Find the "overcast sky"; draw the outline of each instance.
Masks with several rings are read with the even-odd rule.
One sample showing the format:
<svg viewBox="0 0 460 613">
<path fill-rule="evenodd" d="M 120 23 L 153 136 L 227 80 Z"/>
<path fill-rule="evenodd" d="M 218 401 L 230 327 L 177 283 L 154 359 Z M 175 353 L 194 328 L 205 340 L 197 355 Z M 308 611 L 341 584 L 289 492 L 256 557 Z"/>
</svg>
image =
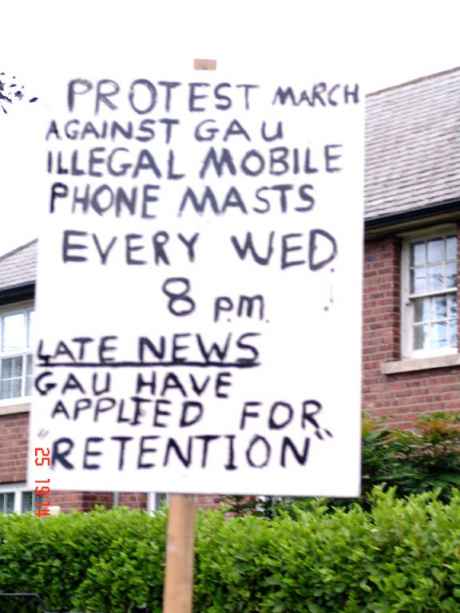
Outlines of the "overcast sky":
<svg viewBox="0 0 460 613">
<path fill-rule="evenodd" d="M 257 79 L 288 74 L 306 82 L 313 67 L 323 66 L 325 74 L 332 73 L 361 79 L 365 90 L 372 91 L 444 70 L 460 66 L 460 46 L 458 42 L 459 4 L 454 0 L 379 0 L 298 0 L 243 0 L 194 0 L 129 1 L 81 0 L 72 3 L 55 0 L 26 1 L 16 0 L 1 7 L 0 71 L 17 77 L 26 87 L 26 94 L 35 95 L 44 77 L 49 80 L 54 73 L 65 72 L 72 76 L 83 76 L 87 70 L 99 72 L 102 77 L 115 76 L 120 65 L 126 72 L 132 69 L 133 79 L 140 76 L 154 79 L 155 68 L 188 69 L 194 57 L 216 58 L 221 72 L 236 78 L 243 73 Z M 37 233 L 38 208 L 36 183 L 43 168 L 37 117 L 45 110 L 37 104 L 19 103 L 14 113 L 0 114 L 0 255 L 35 237 Z"/>
</svg>

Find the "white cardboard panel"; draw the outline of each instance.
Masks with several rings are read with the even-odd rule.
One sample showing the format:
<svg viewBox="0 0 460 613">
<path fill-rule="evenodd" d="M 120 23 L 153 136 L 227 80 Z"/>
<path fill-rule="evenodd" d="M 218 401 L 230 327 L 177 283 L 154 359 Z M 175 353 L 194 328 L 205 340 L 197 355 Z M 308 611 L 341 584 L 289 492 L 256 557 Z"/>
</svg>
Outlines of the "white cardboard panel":
<svg viewBox="0 0 460 613">
<path fill-rule="evenodd" d="M 77 80 L 56 80 L 46 138 L 47 185 L 42 194 L 43 230 L 40 238 L 37 292 L 38 344 L 31 428 L 29 484 L 49 476 L 52 489 L 348 496 L 359 494 L 363 134 L 362 94 L 353 80 L 307 78 L 266 82 L 211 72 L 167 74 L 161 79 L 123 75 L 103 80 L 100 75 Z M 54 467 L 36 466 L 35 448 L 53 449 Z"/>
</svg>

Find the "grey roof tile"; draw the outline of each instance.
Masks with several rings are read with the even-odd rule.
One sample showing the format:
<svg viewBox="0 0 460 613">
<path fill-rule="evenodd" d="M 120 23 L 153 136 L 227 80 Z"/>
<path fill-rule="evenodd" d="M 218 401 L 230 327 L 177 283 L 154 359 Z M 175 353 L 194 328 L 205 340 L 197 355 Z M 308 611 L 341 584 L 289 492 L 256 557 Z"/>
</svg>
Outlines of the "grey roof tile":
<svg viewBox="0 0 460 613">
<path fill-rule="evenodd" d="M 366 103 L 366 159 L 365 182 L 365 215 L 368 220 L 417 210 L 460 199 L 460 67 L 368 95 Z"/>
<path fill-rule="evenodd" d="M 34 240 L 7 253 L 0 257 L 0 291 L 10 288 L 26 285 L 35 282 L 36 273 L 37 251 L 37 240 Z"/>
</svg>

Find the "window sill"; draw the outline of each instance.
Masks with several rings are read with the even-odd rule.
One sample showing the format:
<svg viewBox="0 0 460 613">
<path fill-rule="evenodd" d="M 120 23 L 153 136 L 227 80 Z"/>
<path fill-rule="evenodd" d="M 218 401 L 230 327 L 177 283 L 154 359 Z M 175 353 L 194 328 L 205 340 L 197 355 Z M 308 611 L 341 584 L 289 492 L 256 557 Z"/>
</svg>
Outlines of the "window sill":
<svg viewBox="0 0 460 613">
<path fill-rule="evenodd" d="M 431 369 L 456 366 L 460 366 L 460 355 L 457 353 L 455 354 L 423 358 L 405 359 L 397 361 L 387 362 L 382 363 L 381 368 L 381 372 L 386 375 L 408 372 L 412 372 Z"/>
<path fill-rule="evenodd" d="M 15 402 L 14 400 L 4 401 L 0 401 L 0 416 L 30 412 L 31 404 L 30 398 L 26 399 L 21 399 L 21 401 Z"/>
</svg>

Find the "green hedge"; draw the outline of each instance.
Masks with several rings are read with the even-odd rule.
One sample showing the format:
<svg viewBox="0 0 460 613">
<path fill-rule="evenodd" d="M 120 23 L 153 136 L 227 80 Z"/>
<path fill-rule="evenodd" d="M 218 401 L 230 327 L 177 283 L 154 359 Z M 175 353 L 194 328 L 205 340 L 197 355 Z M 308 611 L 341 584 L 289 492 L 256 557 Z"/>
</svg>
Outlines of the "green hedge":
<svg viewBox="0 0 460 613">
<path fill-rule="evenodd" d="M 460 494 L 447 505 L 426 494 L 405 501 L 377 490 L 370 513 L 357 506 L 328 513 L 322 503 L 314 503 L 312 510 L 282 515 L 272 520 L 253 516 L 226 518 L 219 512 L 204 512 L 199 515 L 196 548 L 194 612 L 227 613 L 372 613 L 427 613 L 460 611 Z M 39 520 L 31 516 L 4 516 L 0 518 L 0 592 L 39 592 L 49 611 L 134 612 L 136 606 L 155 613 L 161 610 L 166 518 L 162 512 L 152 517 L 144 513 L 120 509 L 113 511 L 96 511 L 86 514 L 71 514 Z M 0 597 L 0 611 L 11 613 L 18 610 L 11 600 L 7 607 Z"/>
<path fill-rule="evenodd" d="M 370 508 L 373 490 L 376 486 L 395 490 L 397 497 L 404 497 L 436 490 L 441 501 L 448 502 L 453 494 L 459 491 L 460 483 L 460 412 L 436 412 L 416 418 L 412 430 L 388 429 L 383 420 L 376 421 L 365 415 L 362 426 L 361 467 L 361 497 L 357 500 L 366 509 Z M 253 514 L 273 518 L 280 512 L 288 511 L 295 498 L 226 496 L 221 499 L 225 502 L 228 511 L 235 515 Z M 326 501 L 330 508 L 349 507 L 354 500 L 331 498 Z M 303 504 L 306 509 L 311 505 L 311 500 L 305 498 Z"/>
</svg>

